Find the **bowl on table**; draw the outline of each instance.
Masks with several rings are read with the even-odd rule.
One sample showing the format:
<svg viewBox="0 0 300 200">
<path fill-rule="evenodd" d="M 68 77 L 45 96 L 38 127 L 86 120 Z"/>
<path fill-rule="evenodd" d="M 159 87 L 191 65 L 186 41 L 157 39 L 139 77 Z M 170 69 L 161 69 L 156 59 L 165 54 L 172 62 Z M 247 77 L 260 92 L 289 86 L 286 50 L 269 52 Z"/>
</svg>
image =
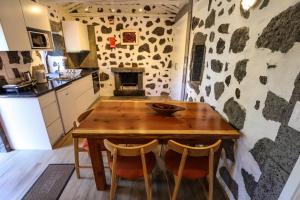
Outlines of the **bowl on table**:
<svg viewBox="0 0 300 200">
<path fill-rule="evenodd" d="M 160 103 L 147 103 L 148 106 L 155 111 L 160 114 L 165 115 L 171 115 L 176 112 L 185 110 L 185 108 L 183 107 L 178 106 L 170 104 Z"/>
</svg>

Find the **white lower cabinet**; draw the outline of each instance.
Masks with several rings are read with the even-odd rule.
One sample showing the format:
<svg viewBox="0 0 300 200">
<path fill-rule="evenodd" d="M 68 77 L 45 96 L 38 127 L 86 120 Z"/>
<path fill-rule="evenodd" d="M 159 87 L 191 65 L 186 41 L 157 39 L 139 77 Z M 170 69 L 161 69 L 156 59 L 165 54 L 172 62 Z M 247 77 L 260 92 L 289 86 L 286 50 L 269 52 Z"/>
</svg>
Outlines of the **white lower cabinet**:
<svg viewBox="0 0 300 200">
<path fill-rule="evenodd" d="M 73 92 L 71 86 L 71 85 L 61 89 L 56 92 L 59 105 L 64 128 L 64 132 L 66 133 L 70 131 L 72 129 L 73 125 L 73 123 L 76 119 L 76 111 L 74 110 L 75 104 Z"/>
</svg>

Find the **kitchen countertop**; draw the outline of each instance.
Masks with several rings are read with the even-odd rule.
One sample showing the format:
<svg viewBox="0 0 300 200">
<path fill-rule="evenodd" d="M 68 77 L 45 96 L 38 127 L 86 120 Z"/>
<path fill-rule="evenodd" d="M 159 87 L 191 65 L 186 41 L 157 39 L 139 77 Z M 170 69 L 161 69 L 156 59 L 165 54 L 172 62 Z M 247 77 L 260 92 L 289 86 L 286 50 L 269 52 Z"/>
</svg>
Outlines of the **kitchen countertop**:
<svg viewBox="0 0 300 200">
<path fill-rule="evenodd" d="M 98 69 L 90 68 L 92 69 L 83 69 L 80 75 L 80 76 L 77 77 L 71 80 L 50 80 L 46 83 L 37 84 L 31 89 L 27 91 L 15 92 L 9 92 L 1 91 L 0 94 L 0 98 L 27 98 L 38 97 L 48 93 L 52 91 L 55 91 L 60 89 L 70 84 L 75 81 L 85 77 L 91 74 L 96 71 L 98 71 Z"/>
</svg>

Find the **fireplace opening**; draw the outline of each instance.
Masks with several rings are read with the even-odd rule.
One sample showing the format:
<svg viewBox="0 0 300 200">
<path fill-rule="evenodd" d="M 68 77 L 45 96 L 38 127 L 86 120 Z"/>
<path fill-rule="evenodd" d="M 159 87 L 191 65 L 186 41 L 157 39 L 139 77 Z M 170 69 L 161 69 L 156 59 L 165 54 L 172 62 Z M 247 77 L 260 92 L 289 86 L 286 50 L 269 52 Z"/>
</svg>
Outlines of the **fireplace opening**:
<svg viewBox="0 0 300 200">
<path fill-rule="evenodd" d="M 114 72 L 115 82 L 115 86 L 114 95 L 117 96 L 145 96 L 145 91 L 143 88 L 143 74 L 145 70 L 144 68 L 111 68 L 112 72 Z"/>
<path fill-rule="evenodd" d="M 121 88 L 119 89 L 124 90 L 137 90 L 138 88 L 138 73 L 121 73 L 120 76 Z"/>
</svg>

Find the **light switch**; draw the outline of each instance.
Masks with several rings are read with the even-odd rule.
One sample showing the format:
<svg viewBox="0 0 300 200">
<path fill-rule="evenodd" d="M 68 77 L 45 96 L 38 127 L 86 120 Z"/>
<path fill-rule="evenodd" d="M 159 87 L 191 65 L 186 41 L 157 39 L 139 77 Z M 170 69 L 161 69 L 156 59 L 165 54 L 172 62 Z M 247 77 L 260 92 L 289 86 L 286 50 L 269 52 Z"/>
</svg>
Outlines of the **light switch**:
<svg viewBox="0 0 300 200">
<path fill-rule="evenodd" d="M 294 108 L 293 112 L 288 124 L 290 127 L 298 131 L 300 131 L 300 101 L 297 101 Z"/>
</svg>

